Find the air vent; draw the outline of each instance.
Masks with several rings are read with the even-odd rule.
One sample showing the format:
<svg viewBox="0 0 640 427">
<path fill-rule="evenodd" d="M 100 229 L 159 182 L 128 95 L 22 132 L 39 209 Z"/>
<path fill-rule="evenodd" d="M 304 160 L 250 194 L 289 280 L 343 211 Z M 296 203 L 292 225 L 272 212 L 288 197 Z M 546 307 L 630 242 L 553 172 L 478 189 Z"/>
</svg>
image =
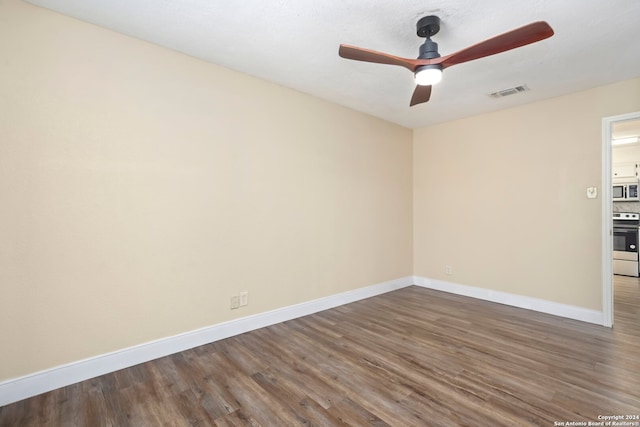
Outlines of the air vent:
<svg viewBox="0 0 640 427">
<path fill-rule="evenodd" d="M 489 94 L 490 97 L 495 98 L 499 98 L 516 94 L 522 92 L 531 90 L 525 85 L 520 85 L 518 86 L 501 90 L 494 92 Z"/>
</svg>

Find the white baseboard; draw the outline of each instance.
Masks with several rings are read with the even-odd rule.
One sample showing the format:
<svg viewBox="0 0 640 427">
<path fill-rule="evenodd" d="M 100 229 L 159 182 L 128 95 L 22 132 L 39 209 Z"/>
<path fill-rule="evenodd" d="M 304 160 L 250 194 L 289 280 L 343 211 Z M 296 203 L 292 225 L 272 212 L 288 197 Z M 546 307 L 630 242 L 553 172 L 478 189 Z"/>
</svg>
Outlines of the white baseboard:
<svg viewBox="0 0 640 427">
<path fill-rule="evenodd" d="M 414 276 L 414 284 L 422 287 L 475 298 L 498 303 L 545 313 L 572 319 L 600 325 L 604 325 L 604 313 L 600 311 L 529 297 L 465 285 L 417 276 Z"/>
<path fill-rule="evenodd" d="M 62 387 L 135 365 L 274 324 L 286 321 L 402 288 L 413 285 L 532 310 L 600 325 L 604 324 L 604 312 L 538 299 L 417 276 L 410 276 L 402 278 L 262 313 L 233 320 L 188 332 L 63 365 L 17 378 L 0 382 L 0 407 L 8 404 Z"/>
<path fill-rule="evenodd" d="M 17 378 L 0 382 L 0 407 L 5 405 L 62 387 L 172 354 L 274 324 L 314 313 L 409 286 L 413 284 L 413 276 L 402 278 L 286 307 L 263 313 L 225 322 L 174 336 L 165 338 L 63 365 Z"/>
</svg>

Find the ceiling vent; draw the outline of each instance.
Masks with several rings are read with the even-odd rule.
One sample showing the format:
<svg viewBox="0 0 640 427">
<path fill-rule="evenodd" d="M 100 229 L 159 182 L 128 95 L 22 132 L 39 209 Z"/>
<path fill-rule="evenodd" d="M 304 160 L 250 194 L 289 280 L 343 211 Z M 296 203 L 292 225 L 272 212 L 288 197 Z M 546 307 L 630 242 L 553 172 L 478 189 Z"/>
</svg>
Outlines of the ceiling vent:
<svg viewBox="0 0 640 427">
<path fill-rule="evenodd" d="M 520 85 L 518 86 L 501 90 L 494 92 L 489 94 L 490 97 L 495 98 L 499 98 L 507 96 L 514 95 L 521 92 L 527 91 L 531 90 L 525 85 Z"/>
</svg>

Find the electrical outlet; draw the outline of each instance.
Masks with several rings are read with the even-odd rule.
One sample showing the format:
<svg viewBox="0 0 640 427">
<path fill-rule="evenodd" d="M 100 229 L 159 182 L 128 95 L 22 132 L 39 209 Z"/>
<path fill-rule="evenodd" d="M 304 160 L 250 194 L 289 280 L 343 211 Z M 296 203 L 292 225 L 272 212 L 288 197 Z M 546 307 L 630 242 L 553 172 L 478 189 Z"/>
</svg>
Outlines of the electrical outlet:
<svg viewBox="0 0 640 427">
<path fill-rule="evenodd" d="M 235 295 L 231 297 L 231 304 L 230 308 L 233 309 L 238 309 L 240 305 L 239 302 L 239 296 L 237 295 Z"/>
<path fill-rule="evenodd" d="M 248 304 L 248 291 L 241 291 L 239 295 L 239 305 L 242 306 L 247 306 Z"/>
<path fill-rule="evenodd" d="M 447 275 L 451 275 L 453 274 L 452 270 L 452 266 L 448 265 L 446 265 L 445 268 L 445 272 Z"/>
</svg>

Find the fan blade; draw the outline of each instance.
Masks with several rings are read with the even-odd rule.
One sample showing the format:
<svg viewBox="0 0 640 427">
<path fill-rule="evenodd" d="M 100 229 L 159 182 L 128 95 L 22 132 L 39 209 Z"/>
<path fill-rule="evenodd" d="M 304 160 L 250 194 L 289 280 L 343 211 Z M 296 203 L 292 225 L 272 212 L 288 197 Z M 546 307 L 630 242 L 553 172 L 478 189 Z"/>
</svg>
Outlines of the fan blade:
<svg viewBox="0 0 640 427">
<path fill-rule="evenodd" d="M 404 58 L 380 52 L 348 45 L 341 44 L 339 50 L 339 54 L 342 58 L 368 62 L 402 66 L 415 73 L 416 67 L 430 63 L 426 60 Z"/>
<path fill-rule="evenodd" d="M 551 37 L 554 33 L 553 29 L 545 21 L 538 21 L 496 36 L 441 58 L 438 62 L 442 64 L 443 69 L 451 66 L 503 52 L 533 43 Z"/>
<path fill-rule="evenodd" d="M 415 89 L 412 97 L 410 102 L 410 106 L 413 106 L 417 104 L 428 102 L 430 98 L 431 94 L 432 86 L 425 86 L 417 85 Z"/>
</svg>

